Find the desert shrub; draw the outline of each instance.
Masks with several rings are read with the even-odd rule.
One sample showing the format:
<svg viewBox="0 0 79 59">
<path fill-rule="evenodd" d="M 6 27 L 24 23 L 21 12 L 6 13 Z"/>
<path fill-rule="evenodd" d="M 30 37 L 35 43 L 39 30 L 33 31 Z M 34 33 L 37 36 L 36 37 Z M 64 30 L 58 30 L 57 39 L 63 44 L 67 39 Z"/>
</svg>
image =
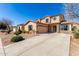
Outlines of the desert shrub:
<svg viewBox="0 0 79 59">
<path fill-rule="evenodd" d="M 77 29 L 74 33 L 74 38 L 79 39 L 79 29 Z"/>
<path fill-rule="evenodd" d="M 0 22 L 0 29 L 4 29 L 3 30 L 7 29 L 7 27 L 6 23 L 2 22 Z"/>
<path fill-rule="evenodd" d="M 72 29 L 73 34 L 76 30 L 77 29 L 76 26 L 73 26 Z"/>
<path fill-rule="evenodd" d="M 21 36 L 17 35 L 13 37 L 12 36 L 11 42 L 18 42 L 23 40 L 25 39 Z"/>
<path fill-rule="evenodd" d="M 22 33 L 22 32 L 23 31 L 19 30 L 14 33 L 17 35 L 18 35 Z"/>
</svg>

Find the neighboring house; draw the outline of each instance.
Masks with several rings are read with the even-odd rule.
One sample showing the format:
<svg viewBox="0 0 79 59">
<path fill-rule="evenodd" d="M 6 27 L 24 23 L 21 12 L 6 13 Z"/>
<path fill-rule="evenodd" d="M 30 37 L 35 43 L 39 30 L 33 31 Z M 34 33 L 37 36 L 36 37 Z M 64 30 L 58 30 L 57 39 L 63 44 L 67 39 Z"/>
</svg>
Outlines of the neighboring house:
<svg viewBox="0 0 79 59">
<path fill-rule="evenodd" d="M 14 26 L 12 27 L 13 29 L 14 34 L 17 30 L 17 26 Z"/>
<path fill-rule="evenodd" d="M 24 24 L 20 24 L 18 25 L 17 26 L 17 30 L 22 30 L 20 31 L 24 30 Z"/>
<path fill-rule="evenodd" d="M 16 26 L 13 26 L 13 32 L 15 32 L 19 30 L 23 31 L 24 29 L 24 24 L 20 24 Z"/>
<path fill-rule="evenodd" d="M 62 14 L 58 14 L 60 15 L 51 16 L 47 16 L 41 19 L 36 20 L 36 22 L 30 21 L 29 20 L 26 24 L 22 24 L 20 28 L 20 26 L 18 27 L 22 30 L 29 31 L 27 32 L 31 31 L 34 31 L 38 33 L 47 33 L 60 32 L 71 32 L 73 27 L 76 26 L 74 27 L 79 27 L 79 24 L 77 23 L 75 23 L 69 20 L 65 20 L 64 17 L 64 15 Z"/>
<path fill-rule="evenodd" d="M 24 29 L 26 32 L 31 31 L 35 31 L 36 33 L 37 29 L 37 25 L 36 22 L 29 21 L 24 25 Z"/>
</svg>

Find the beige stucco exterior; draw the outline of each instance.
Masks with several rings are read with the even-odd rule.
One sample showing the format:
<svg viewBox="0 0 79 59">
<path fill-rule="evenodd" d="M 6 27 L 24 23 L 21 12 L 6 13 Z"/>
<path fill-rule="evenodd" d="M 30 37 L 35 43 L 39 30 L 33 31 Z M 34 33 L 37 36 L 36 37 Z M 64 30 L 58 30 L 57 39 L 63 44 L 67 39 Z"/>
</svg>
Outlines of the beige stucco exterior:
<svg viewBox="0 0 79 59">
<path fill-rule="evenodd" d="M 46 23 L 46 19 L 48 19 L 48 23 L 47 24 L 51 23 L 50 22 L 50 17 L 48 16 L 44 18 L 41 20 L 41 23 Z"/>
<path fill-rule="evenodd" d="M 37 21 L 33 22 L 34 21 L 29 21 L 25 24 L 22 26 L 20 26 L 18 27 L 22 30 L 24 26 L 24 30 L 26 31 L 30 31 L 29 30 L 28 26 L 31 25 L 32 25 L 32 30 L 38 33 L 42 33 L 55 32 L 71 32 L 72 31 L 72 27 L 75 26 L 79 28 L 79 24 L 74 23 L 70 21 L 64 20 L 64 15 L 58 15 L 54 16 L 47 16 L 41 19 L 37 19 Z M 61 28 L 61 24 L 67 25 L 68 27 L 68 29 L 66 30 L 61 30 L 60 26 Z M 48 22 L 46 22 L 46 19 L 48 19 Z M 15 30 L 14 29 L 14 31 L 15 31 Z"/>
<path fill-rule="evenodd" d="M 48 19 L 48 23 L 46 24 L 54 23 L 58 23 L 62 21 L 63 19 L 64 21 L 64 19 L 63 15 L 55 15 L 57 16 L 53 16 L 49 17 L 51 16 L 44 17 L 41 21 L 41 23 L 46 23 L 46 19 Z"/>
<path fill-rule="evenodd" d="M 35 31 L 37 31 L 37 28 L 36 23 L 32 22 L 30 22 L 24 26 L 24 30 L 27 31 L 29 31 L 28 26 L 31 25 L 34 27 L 32 29 Z"/>
<path fill-rule="evenodd" d="M 51 23 L 59 23 L 60 21 L 60 17 L 58 16 L 53 17 L 51 19 Z"/>
<path fill-rule="evenodd" d="M 48 16 L 44 18 L 41 20 L 41 23 L 46 23 L 46 19 L 48 19 L 48 23 L 46 24 L 54 23 L 58 23 L 62 20 L 61 16 L 56 16 L 52 17 Z"/>
<path fill-rule="evenodd" d="M 59 24 L 52 24 L 53 23 L 60 23 L 62 19 L 61 16 L 62 15 L 59 15 L 54 17 L 52 16 L 53 17 L 48 16 L 42 19 L 41 21 L 41 23 L 50 24 L 51 24 L 51 28 L 50 31 L 50 32 L 54 32 L 54 30 L 53 26 L 56 26 L 56 32 L 59 32 Z M 45 29 L 40 32 L 45 32 L 46 31 L 47 33 L 48 31 L 48 27 L 46 28 L 45 26 L 44 28 Z M 48 23 L 46 23 L 46 19 L 48 19 Z M 44 27 L 40 27 L 42 28 Z M 44 30 L 45 30 L 45 31 L 44 31 Z"/>
</svg>

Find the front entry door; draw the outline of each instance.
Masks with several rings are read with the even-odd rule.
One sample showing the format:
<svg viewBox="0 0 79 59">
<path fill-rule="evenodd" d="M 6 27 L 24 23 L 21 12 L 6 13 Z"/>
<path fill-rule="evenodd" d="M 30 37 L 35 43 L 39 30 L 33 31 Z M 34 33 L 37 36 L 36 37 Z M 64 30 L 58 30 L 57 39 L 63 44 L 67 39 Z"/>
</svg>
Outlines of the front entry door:
<svg viewBox="0 0 79 59">
<path fill-rule="evenodd" d="M 56 32 L 57 31 L 57 27 L 55 26 L 53 26 L 53 32 Z"/>
</svg>

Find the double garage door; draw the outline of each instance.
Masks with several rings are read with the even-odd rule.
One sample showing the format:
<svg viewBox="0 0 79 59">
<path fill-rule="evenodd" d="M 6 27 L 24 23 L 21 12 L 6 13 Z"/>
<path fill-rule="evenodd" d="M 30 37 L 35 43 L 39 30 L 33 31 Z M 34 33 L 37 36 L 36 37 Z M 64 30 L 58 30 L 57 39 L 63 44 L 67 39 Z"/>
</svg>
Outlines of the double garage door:
<svg viewBox="0 0 79 59">
<path fill-rule="evenodd" d="M 38 28 L 38 33 L 47 33 L 48 31 L 48 27 L 44 26 L 38 26 L 37 30 Z"/>
</svg>

